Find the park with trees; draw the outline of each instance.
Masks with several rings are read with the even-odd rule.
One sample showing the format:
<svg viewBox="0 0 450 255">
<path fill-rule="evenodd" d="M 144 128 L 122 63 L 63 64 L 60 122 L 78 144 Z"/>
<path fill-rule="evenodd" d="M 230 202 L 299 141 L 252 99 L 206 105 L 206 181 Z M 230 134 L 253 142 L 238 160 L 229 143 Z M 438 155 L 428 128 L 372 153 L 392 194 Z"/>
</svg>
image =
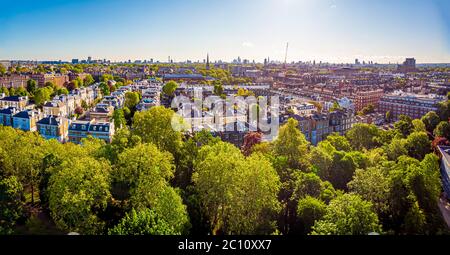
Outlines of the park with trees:
<svg viewBox="0 0 450 255">
<path fill-rule="evenodd" d="M 223 141 L 206 131 L 188 134 L 172 129 L 171 122 L 174 111 L 160 106 L 134 113 L 134 117 L 127 119 L 124 111 L 114 113 L 114 121 L 120 124 L 110 145 L 93 138 L 84 139 L 82 144 L 60 143 L 54 140 L 45 140 L 35 132 L 25 132 L 0 125 L 0 234 L 65 234 L 69 233 L 113 235 L 229 235 L 233 234 L 292 235 L 366 235 L 373 232 L 386 235 L 422 234 L 431 235 L 449 233 L 438 206 L 438 201 L 441 191 L 439 160 L 435 152 L 435 146 L 448 143 L 448 131 L 449 102 L 443 102 L 438 112 L 431 112 L 418 121 L 402 116 L 389 131 L 367 124 L 356 124 L 343 136 L 333 133 L 316 146 L 310 145 L 300 131 L 296 120 L 290 119 L 281 127 L 277 138 L 271 142 L 262 141 L 261 134 L 250 132 L 245 137 L 242 149 Z M 128 94 L 126 102 L 128 110 L 134 111 L 139 95 Z M 173 88 L 167 87 L 165 93 L 169 95 Z"/>
</svg>

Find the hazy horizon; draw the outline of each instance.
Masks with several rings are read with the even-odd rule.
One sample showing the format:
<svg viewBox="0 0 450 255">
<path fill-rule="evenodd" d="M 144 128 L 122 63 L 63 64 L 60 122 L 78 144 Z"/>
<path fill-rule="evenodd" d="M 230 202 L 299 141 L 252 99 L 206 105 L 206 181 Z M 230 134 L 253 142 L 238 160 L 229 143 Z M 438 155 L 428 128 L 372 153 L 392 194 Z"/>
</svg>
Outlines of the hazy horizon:
<svg viewBox="0 0 450 255">
<path fill-rule="evenodd" d="M 56 60 L 86 59 L 89 55 L 94 59 L 107 59 L 115 62 L 133 60 L 150 60 L 167 62 L 169 55 L 174 62 L 203 61 L 208 53 L 212 62 L 219 60 L 230 62 L 238 57 L 261 63 L 267 56 L 272 60 L 283 61 L 287 41 L 289 45 L 287 62 L 310 61 L 336 63 L 353 63 L 355 59 L 380 63 L 402 63 L 406 57 L 415 57 L 418 63 L 450 63 L 450 2 L 443 0 L 358 1 L 354 0 L 292 0 L 202 1 L 198 0 L 188 1 L 171 0 L 167 1 L 77 0 L 53 0 L 12 2 L 0 0 L 2 7 L 0 11 L 0 26 L 2 30 L 0 38 L 0 60 Z"/>
</svg>

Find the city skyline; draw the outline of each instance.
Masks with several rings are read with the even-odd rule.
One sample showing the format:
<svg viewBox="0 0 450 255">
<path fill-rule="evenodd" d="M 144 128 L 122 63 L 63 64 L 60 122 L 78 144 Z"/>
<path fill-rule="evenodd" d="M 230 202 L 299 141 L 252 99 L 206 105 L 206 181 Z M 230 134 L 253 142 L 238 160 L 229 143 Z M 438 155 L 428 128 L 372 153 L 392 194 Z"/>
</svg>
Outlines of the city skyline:
<svg viewBox="0 0 450 255">
<path fill-rule="evenodd" d="M 169 56 L 176 62 L 203 60 L 208 52 L 212 62 L 219 60 L 230 62 L 239 56 L 250 61 L 263 62 L 264 58 L 284 61 L 286 43 L 290 42 L 287 61 L 309 61 L 337 63 L 353 63 L 355 59 L 380 63 L 402 63 L 406 57 L 415 57 L 418 63 L 450 63 L 450 4 L 444 0 L 384 1 L 324 0 L 319 1 L 299 0 L 270 0 L 237 2 L 201 1 L 134 1 L 130 3 L 123 1 L 45 1 L 35 2 L 26 0 L 19 4 L 10 2 L 1 4 L 0 19 L 4 36 L 0 37 L 0 59 L 29 60 L 58 60 L 69 61 L 74 58 L 109 59 L 113 61 L 150 60 L 166 62 Z"/>
</svg>

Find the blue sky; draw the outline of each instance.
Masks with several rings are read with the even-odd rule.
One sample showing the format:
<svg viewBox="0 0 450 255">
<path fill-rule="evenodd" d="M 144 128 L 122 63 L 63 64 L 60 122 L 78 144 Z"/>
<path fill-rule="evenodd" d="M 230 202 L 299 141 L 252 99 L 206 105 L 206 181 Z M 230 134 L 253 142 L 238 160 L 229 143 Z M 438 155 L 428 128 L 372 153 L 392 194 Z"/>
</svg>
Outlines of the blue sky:
<svg viewBox="0 0 450 255">
<path fill-rule="evenodd" d="M 89 56 L 114 60 L 154 59 L 164 61 L 170 56 L 176 61 L 193 60 L 203 60 L 209 51 L 211 60 L 230 60 L 239 57 L 262 62 L 265 57 L 275 60 L 284 60 L 285 44 L 289 42 L 288 61 L 309 60 L 336 62 L 353 62 L 355 58 L 382 63 L 400 62 L 406 57 L 415 57 L 420 62 L 450 62 L 450 1 L 446 0 L 229 0 L 90 0 L 0 0 L 0 59 L 69 60 L 73 58 L 85 59 Z"/>
</svg>

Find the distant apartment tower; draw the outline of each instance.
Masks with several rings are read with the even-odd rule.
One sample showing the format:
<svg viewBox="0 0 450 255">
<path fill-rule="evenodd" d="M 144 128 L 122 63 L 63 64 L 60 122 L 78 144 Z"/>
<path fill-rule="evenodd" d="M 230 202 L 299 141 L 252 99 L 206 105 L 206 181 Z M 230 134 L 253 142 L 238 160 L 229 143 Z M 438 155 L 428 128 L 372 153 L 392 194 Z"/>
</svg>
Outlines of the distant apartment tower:
<svg viewBox="0 0 450 255">
<path fill-rule="evenodd" d="M 78 64 L 79 63 L 79 59 L 72 59 L 71 63 L 72 61 L 72 64 Z"/>
<path fill-rule="evenodd" d="M 398 93 L 396 94 L 391 94 L 383 96 L 380 100 L 378 111 L 382 113 L 390 112 L 392 117 L 396 119 L 401 115 L 406 115 L 414 119 L 420 118 L 430 111 L 437 111 L 437 105 L 443 98 L 433 98 L 427 95 L 416 95 L 410 94 Z"/>
<path fill-rule="evenodd" d="M 404 64 L 399 65 L 397 71 L 402 72 L 413 72 L 417 71 L 416 66 L 416 62 L 415 58 L 406 58 L 406 60 L 402 63 Z"/>
</svg>

